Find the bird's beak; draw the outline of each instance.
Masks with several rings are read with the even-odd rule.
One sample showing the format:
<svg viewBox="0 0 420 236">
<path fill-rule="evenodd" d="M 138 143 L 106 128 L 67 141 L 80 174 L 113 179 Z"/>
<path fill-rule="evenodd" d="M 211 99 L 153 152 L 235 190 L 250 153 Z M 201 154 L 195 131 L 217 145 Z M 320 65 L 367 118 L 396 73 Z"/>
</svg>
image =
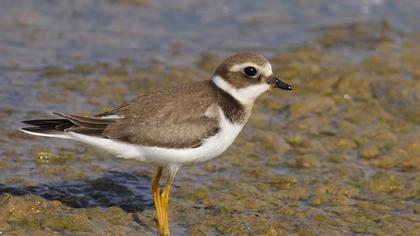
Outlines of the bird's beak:
<svg viewBox="0 0 420 236">
<path fill-rule="evenodd" d="M 272 85 L 271 86 L 271 87 L 278 88 L 285 90 L 292 90 L 292 86 L 288 84 L 273 76 L 268 80 L 268 84 Z"/>
</svg>

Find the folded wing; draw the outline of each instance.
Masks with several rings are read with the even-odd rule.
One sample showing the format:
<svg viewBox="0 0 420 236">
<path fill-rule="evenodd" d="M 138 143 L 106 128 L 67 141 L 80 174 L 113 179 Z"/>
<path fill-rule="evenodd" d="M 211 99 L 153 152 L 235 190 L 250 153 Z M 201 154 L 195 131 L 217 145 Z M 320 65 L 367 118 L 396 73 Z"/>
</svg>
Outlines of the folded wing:
<svg viewBox="0 0 420 236">
<path fill-rule="evenodd" d="M 170 148 L 188 148 L 200 146 L 203 140 L 216 134 L 219 129 L 217 114 L 209 115 L 209 108 L 217 103 L 217 96 L 209 81 L 201 81 L 173 88 L 161 90 L 156 93 L 139 97 L 113 110 L 91 117 L 61 113 L 53 113 L 64 119 L 32 120 L 23 122 L 35 126 L 21 129 L 23 131 L 32 134 L 52 137 L 67 138 L 66 133 L 71 132 L 86 135 L 117 140 L 140 145 L 155 146 Z"/>
</svg>

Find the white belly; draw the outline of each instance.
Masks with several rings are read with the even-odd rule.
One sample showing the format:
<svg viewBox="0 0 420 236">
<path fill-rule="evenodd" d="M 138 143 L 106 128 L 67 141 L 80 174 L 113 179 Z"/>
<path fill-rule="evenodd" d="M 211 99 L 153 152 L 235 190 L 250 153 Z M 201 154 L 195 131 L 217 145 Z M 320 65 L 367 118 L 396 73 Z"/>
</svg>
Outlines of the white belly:
<svg viewBox="0 0 420 236">
<path fill-rule="evenodd" d="M 244 126 L 232 123 L 226 118 L 220 109 L 220 131 L 215 135 L 203 141 L 202 145 L 196 148 L 189 148 L 181 149 L 171 148 L 153 147 L 140 145 L 130 144 L 116 140 L 89 136 L 70 132 L 68 134 L 69 136 L 78 141 L 104 149 L 121 157 L 137 159 L 141 161 L 158 163 L 164 165 L 183 165 L 193 163 L 206 161 L 216 157 L 223 153 L 233 142 Z"/>
</svg>

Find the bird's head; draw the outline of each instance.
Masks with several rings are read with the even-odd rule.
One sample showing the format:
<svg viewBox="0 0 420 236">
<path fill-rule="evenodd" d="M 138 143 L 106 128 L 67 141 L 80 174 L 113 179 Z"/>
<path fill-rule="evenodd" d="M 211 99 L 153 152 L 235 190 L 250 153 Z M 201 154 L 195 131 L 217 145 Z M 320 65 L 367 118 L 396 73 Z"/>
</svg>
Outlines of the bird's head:
<svg viewBox="0 0 420 236">
<path fill-rule="evenodd" d="M 292 90 L 291 86 L 277 78 L 273 74 L 271 65 L 265 57 L 254 53 L 240 53 L 229 57 L 222 62 L 216 70 L 212 79 L 212 80 L 217 86 L 231 95 L 243 104 L 253 103 L 256 98 L 271 88 L 278 88 L 286 90 Z"/>
</svg>

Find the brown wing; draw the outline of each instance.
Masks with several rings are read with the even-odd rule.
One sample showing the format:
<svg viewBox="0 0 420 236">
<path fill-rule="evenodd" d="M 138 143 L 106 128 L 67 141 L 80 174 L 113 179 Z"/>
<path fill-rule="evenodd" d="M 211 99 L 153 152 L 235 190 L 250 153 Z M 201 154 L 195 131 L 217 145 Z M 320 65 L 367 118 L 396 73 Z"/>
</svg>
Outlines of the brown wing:
<svg viewBox="0 0 420 236">
<path fill-rule="evenodd" d="M 107 126 L 104 132 L 104 136 L 115 139 L 138 144 L 174 148 L 180 148 L 195 147 L 200 145 L 202 139 L 209 137 L 215 134 L 219 130 L 217 118 L 205 115 L 208 108 L 213 104 L 217 102 L 217 97 L 213 87 L 209 81 L 200 81 L 173 88 L 165 89 L 149 95 L 142 96 L 114 110 L 100 115 L 117 115 L 124 116 L 124 119 L 118 121 Z"/>
<path fill-rule="evenodd" d="M 201 140 L 214 135 L 219 130 L 217 116 L 213 115 L 205 115 L 208 108 L 217 102 L 217 95 L 212 84 L 208 81 L 201 81 L 182 85 L 178 87 L 161 90 L 155 93 L 139 97 L 111 111 L 100 114 L 90 118 L 63 114 L 58 114 L 69 119 L 80 127 L 71 128 L 71 132 L 84 133 L 89 135 L 94 134 L 101 130 L 103 137 L 143 145 L 155 146 L 173 148 L 181 148 L 196 147 L 201 145 Z M 107 116 L 116 115 L 122 117 L 121 119 L 106 119 L 100 118 Z"/>
</svg>

